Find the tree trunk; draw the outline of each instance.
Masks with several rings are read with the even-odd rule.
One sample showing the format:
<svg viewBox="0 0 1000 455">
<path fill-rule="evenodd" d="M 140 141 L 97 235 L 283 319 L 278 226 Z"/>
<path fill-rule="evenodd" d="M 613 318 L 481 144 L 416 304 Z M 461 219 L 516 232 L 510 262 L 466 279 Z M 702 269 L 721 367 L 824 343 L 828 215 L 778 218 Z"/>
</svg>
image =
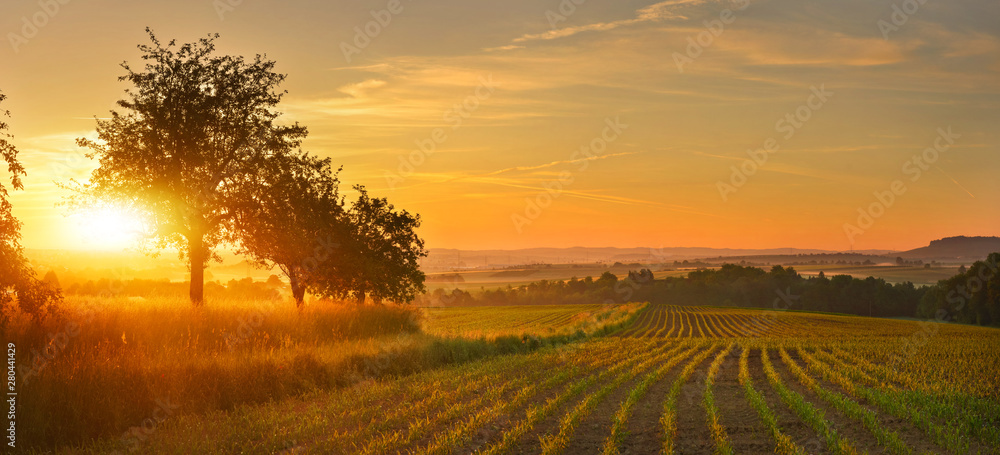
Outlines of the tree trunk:
<svg viewBox="0 0 1000 455">
<path fill-rule="evenodd" d="M 293 295 L 297 309 L 302 310 L 304 303 L 305 286 L 299 281 L 298 273 L 296 273 L 289 267 L 290 272 L 289 277 Z"/>
<path fill-rule="evenodd" d="M 190 288 L 189 293 L 192 304 L 197 307 L 203 305 L 204 301 L 203 294 L 204 282 L 204 273 L 206 258 L 202 236 L 193 236 L 188 239 L 190 268 Z"/>
</svg>

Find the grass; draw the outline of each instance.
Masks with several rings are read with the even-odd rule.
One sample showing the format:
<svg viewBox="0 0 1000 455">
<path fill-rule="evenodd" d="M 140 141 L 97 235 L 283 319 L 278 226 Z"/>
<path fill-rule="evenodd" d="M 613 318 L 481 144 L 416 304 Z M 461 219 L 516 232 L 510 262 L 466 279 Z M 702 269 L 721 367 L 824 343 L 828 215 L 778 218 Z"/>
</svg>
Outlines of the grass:
<svg viewBox="0 0 1000 455">
<path fill-rule="evenodd" d="M 561 309 L 573 329 L 551 333 L 514 335 L 504 324 L 514 325 L 515 317 L 504 319 L 502 310 L 494 309 L 493 325 L 501 335 L 490 337 L 437 336 L 423 332 L 430 323 L 427 312 L 404 306 L 323 302 L 299 311 L 288 301 L 216 301 L 199 309 L 177 298 L 136 299 L 69 297 L 58 310 L 36 322 L 16 311 L 8 315 L 9 323 L 3 328 L 5 341 L 17 345 L 20 385 L 19 441 L 39 449 L 70 445 L 114 435 L 133 440 L 127 433 L 158 423 L 162 417 L 232 410 L 240 406 L 347 386 L 369 378 L 396 377 L 430 369 L 500 355 L 531 352 L 546 346 L 556 346 L 611 332 L 630 322 L 643 307 L 637 304 L 605 308 Z"/>
</svg>

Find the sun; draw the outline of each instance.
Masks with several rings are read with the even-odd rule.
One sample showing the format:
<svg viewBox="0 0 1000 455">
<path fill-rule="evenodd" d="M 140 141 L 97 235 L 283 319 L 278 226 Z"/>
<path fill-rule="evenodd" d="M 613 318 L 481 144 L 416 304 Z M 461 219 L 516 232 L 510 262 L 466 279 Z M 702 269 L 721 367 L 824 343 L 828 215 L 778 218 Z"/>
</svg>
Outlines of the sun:
<svg viewBox="0 0 1000 455">
<path fill-rule="evenodd" d="M 133 246 L 144 236 L 145 226 L 140 217 L 123 209 L 107 207 L 93 209 L 74 215 L 77 222 L 77 227 L 76 231 L 79 235 L 79 247 L 85 249 L 118 250 Z"/>
</svg>

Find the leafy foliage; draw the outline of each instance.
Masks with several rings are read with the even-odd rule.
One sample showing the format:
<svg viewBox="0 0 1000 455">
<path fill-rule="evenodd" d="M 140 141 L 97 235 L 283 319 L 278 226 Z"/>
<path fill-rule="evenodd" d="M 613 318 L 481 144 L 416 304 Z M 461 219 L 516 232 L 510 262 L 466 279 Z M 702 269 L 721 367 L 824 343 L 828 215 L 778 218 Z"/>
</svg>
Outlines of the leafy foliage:
<svg viewBox="0 0 1000 455">
<path fill-rule="evenodd" d="M 88 156 L 99 161 L 100 166 L 92 173 L 89 183 L 77 187 L 76 203 L 91 203 L 95 200 L 112 201 L 142 211 L 149 220 L 156 248 L 175 246 L 189 259 L 191 271 L 191 300 L 198 305 L 202 299 L 203 269 L 214 248 L 227 237 L 236 211 L 261 182 L 271 178 L 261 171 L 273 169 L 269 162 L 287 157 L 307 134 L 306 128 L 297 124 L 286 126 L 275 123 L 280 114 L 274 110 L 284 93 L 276 90 L 287 76 L 274 72 L 275 62 L 258 55 L 250 62 L 241 57 L 215 54 L 214 35 L 194 43 L 178 45 L 172 40 L 164 46 L 148 28 L 151 44 L 139 46 L 145 66 L 136 70 L 127 63 L 121 64 L 126 73 L 118 79 L 133 85 L 118 103 L 123 112 L 112 111 L 109 119 L 97 121 L 98 140 L 79 139 L 78 144 L 92 150 Z"/>
<path fill-rule="evenodd" d="M 940 282 L 926 294 L 920 303 L 918 317 L 932 318 L 984 325 L 1000 325 L 1000 253 L 991 253 L 985 261 L 978 261 L 966 270 L 963 265 L 956 276 Z"/>
<path fill-rule="evenodd" d="M 344 281 L 330 283 L 319 291 L 323 294 L 342 297 L 351 297 L 363 302 L 366 296 L 377 302 L 384 300 L 403 302 L 411 301 L 424 290 L 424 274 L 419 268 L 418 260 L 427 255 L 423 241 L 414 230 L 420 226 L 419 215 L 411 214 L 405 210 L 398 210 L 384 198 L 372 198 L 363 186 L 358 185 L 353 188 L 360 193 L 346 214 L 353 230 L 346 253 L 347 269 L 341 270 Z"/>
<path fill-rule="evenodd" d="M 32 315 L 37 319 L 50 304 L 59 300 L 60 296 L 58 291 L 39 280 L 23 253 L 23 249 L 20 244 L 20 232 L 21 222 L 12 214 L 12 205 L 8 199 L 9 188 L 0 179 L 0 325 L 4 325 L 7 312 L 3 310 L 15 302 L 24 311 Z M 22 177 L 26 175 L 26 170 L 17 158 L 19 152 L 11 142 L 12 136 L 7 132 L 8 124 L 0 119 L 0 156 L 7 165 L 11 190 L 23 190 Z M 9 116 L 9 111 L 0 111 L 1 116 Z M 7 97 L 0 93 L 0 103 Z"/>
<path fill-rule="evenodd" d="M 172 41 L 164 45 L 147 28 L 152 44 L 139 46 L 146 64 L 140 71 L 124 63 L 125 75 L 119 78 L 134 86 L 118 104 L 124 112 L 112 112 L 110 119 L 97 121 L 98 140 L 78 139 L 100 163 L 87 184 L 76 185 L 71 205 L 90 205 L 99 202 L 128 206 L 144 213 L 152 228 L 151 247 L 177 247 L 188 258 L 191 274 L 190 299 L 198 306 L 203 300 L 204 268 L 217 246 L 227 242 L 263 266 L 278 266 L 290 278 L 294 299 L 300 307 L 307 289 L 320 295 L 363 299 L 408 301 L 423 290 L 423 276 L 416 261 L 427 254 L 416 232 L 420 217 L 396 210 L 386 199 L 369 197 L 364 187 L 355 187 L 362 194 L 348 211 L 338 193 L 339 181 L 329 159 L 319 159 L 297 149 L 308 133 L 304 126 L 276 124 L 279 114 L 275 109 L 285 93 L 276 90 L 287 76 L 274 72 L 275 62 L 258 55 L 250 62 L 241 57 L 215 54 L 215 35 L 181 46 Z"/>
<path fill-rule="evenodd" d="M 240 245 L 240 251 L 265 267 L 278 266 L 289 279 L 296 304 L 301 307 L 306 290 L 317 290 L 327 286 L 338 288 L 343 286 L 344 253 L 341 244 L 352 234 L 339 192 L 339 181 L 329 159 L 320 159 L 304 153 L 300 153 L 283 160 L 271 160 L 267 165 L 273 167 L 260 173 L 269 177 L 260 181 L 260 191 L 246 195 L 246 200 L 236 212 L 232 241 Z"/>
</svg>

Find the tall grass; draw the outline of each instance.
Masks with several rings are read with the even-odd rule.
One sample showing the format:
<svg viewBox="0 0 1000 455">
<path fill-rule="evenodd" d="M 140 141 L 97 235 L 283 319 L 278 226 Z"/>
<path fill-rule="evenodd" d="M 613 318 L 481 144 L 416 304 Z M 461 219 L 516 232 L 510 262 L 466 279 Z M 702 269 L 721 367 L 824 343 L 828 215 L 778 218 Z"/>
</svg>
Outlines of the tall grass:
<svg viewBox="0 0 1000 455">
<path fill-rule="evenodd" d="M 347 384 L 376 371 L 379 364 L 364 361 L 377 358 L 387 351 L 414 350 L 427 343 L 420 334 L 420 313 L 401 306 L 360 306 L 329 303 L 316 305 L 299 313 L 291 303 L 277 301 L 255 302 L 212 301 L 210 306 L 195 308 L 180 300 L 69 297 L 59 312 L 35 321 L 20 313 L 11 314 L 2 339 L 17 346 L 19 378 L 19 440 L 32 447 L 78 442 L 147 425 L 156 408 L 156 416 L 230 409 L 239 404 L 261 402 L 311 390 Z"/>
</svg>

